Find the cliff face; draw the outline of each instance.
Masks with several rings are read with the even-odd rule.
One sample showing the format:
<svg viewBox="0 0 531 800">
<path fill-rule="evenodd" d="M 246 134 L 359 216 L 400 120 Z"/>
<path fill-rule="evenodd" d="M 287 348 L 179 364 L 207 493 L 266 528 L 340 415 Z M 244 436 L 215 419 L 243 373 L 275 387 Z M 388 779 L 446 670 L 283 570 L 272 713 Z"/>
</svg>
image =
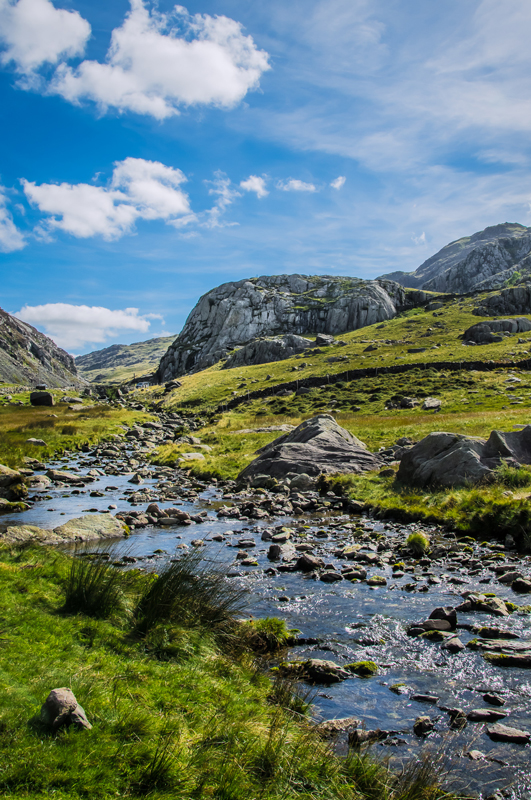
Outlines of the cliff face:
<svg viewBox="0 0 531 800">
<path fill-rule="evenodd" d="M 198 371 L 214 364 L 226 356 L 231 349 L 259 338 L 290 333 L 298 335 L 324 333 L 335 335 L 394 317 L 397 312 L 406 302 L 404 288 L 390 281 L 365 281 L 360 279 L 319 276 L 281 275 L 256 278 L 224 284 L 202 296 L 190 314 L 182 331 L 162 358 L 156 376 L 161 383 L 191 371 Z"/>
<path fill-rule="evenodd" d="M 0 309 L 0 380 L 9 383 L 17 383 L 31 386 L 40 383 L 45 383 L 50 387 L 80 385 L 85 383 L 77 374 L 74 358 L 55 344 L 52 340 L 31 326 Z"/>
<path fill-rule="evenodd" d="M 384 279 L 391 279 L 407 287 L 439 292 L 461 293 L 498 289 L 517 272 L 527 274 L 531 272 L 531 229 L 516 223 L 502 223 L 458 240 L 447 245 L 426 261 L 412 273 L 396 272 L 383 276 Z"/>
</svg>

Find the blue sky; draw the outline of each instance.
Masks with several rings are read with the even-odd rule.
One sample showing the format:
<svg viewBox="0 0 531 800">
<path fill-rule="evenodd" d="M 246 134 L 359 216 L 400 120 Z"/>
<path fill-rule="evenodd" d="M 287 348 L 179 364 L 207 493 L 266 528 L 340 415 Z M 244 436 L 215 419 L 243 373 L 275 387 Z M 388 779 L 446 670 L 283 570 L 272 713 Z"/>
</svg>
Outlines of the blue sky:
<svg viewBox="0 0 531 800">
<path fill-rule="evenodd" d="M 267 3 L 211 0 L 186 4 L 84 0 L 0 0 L 0 90 L 1 94 L 0 241 L 2 265 L 2 307 L 37 326 L 74 354 L 179 331 L 199 296 L 220 283 L 256 275 L 289 272 L 373 277 L 397 269 L 412 270 L 447 242 L 505 220 L 530 224 L 531 4 L 525 0 L 427 0 L 271 0 Z"/>
</svg>

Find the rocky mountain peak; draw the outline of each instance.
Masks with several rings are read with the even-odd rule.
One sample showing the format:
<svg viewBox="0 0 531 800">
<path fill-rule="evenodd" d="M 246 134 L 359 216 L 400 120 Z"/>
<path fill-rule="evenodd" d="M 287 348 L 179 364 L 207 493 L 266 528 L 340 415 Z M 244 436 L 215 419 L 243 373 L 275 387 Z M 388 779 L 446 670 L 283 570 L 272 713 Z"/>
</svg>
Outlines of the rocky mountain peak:
<svg viewBox="0 0 531 800">
<path fill-rule="evenodd" d="M 428 259 L 413 272 L 393 272 L 381 277 L 393 280 L 407 287 L 439 292 L 462 293 L 498 289 L 505 285 L 515 273 L 526 273 L 531 272 L 531 229 L 518 223 L 507 222 L 486 228 L 467 237 L 463 237 L 448 244 Z"/>
</svg>

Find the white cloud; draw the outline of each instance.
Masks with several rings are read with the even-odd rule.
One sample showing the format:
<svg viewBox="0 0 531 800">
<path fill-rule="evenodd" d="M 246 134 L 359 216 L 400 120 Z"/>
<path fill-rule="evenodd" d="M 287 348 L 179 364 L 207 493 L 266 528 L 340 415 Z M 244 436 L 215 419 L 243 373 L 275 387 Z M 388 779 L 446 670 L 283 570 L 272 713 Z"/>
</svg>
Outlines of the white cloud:
<svg viewBox="0 0 531 800">
<path fill-rule="evenodd" d="M 415 244 L 419 246 L 423 246 L 426 245 L 426 235 L 424 231 L 423 231 L 421 235 L 419 236 L 412 235 L 411 239 Z"/>
<path fill-rule="evenodd" d="M 266 189 L 266 183 L 264 178 L 253 175 L 250 175 L 249 178 L 240 182 L 240 187 L 249 192 L 255 192 L 258 198 L 262 198 L 268 195 L 269 193 Z"/>
<path fill-rule="evenodd" d="M 86 42 L 91 34 L 91 26 L 78 12 L 55 8 L 49 0 L 19 0 L 16 4 L 10 0 L 0 0 L 0 40 L 6 49 L 0 56 L 1 63 L 14 62 L 18 71 L 25 74 L 31 73 L 45 63 L 55 64 L 63 57 L 71 57 L 83 54 Z"/>
<path fill-rule="evenodd" d="M 316 188 L 314 184 L 304 182 L 300 180 L 296 179 L 291 179 L 285 183 L 280 180 L 277 184 L 277 188 L 286 191 L 311 192 L 315 192 Z"/>
<path fill-rule="evenodd" d="M 49 303 L 37 306 L 25 306 L 19 311 L 14 313 L 15 317 L 44 330 L 59 346 L 69 350 L 80 349 L 88 343 L 101 343 L 118 335 L 123 331 L 131 331 L 148 332 L 152 319 L 163 320 L 163 316 L 156 314 L 139 315 L 139 308 L 130 308 L 115 310 L 102 307 L 61 303 Z"/>
<path fill-rule="evenodd" d="M 248 91 L 258 88 L 261 74 L 270 68 L 267 52 L 257 49 L 252 37 L 243 35 L 241 24 L 225 16 L 191 15 L 181 6 L 175 6 L 172 13 L 164 14 L 147 8 L 142 0 L 131 0 L 131 9 L 121 27 L 114 29 L 106 63 L 87 60 L 74 69 L 64 63 L 58 67 L 49 90 L 74 103 L 84 99 L 93 100 L 103 109 L 110 107 L 150 115 L 161 120 L 178 113 L 178 107 L 202 104 L 231 108 L 241 101 Z"/>
<path fill-rule="evenodd" d="M 225 211 L 234 201 L 237 197 L 241 197 L 241 193 L 231 188 L 231 181 L 222 171 L 216 171 L 214 181 L 206 181 L 205 183 L 210 184 L 209 194 L 217 196 L 214 207 L 206 212 L 206 222 L 202 223 L 205 227 L 213 228 L 239 224 L 237 223 L 224 223 L 220 222 L 220 217 Z"/>
<path fill-rule="evenodd" d="M 10 252 L 22 249 L 26 243 L 23 235 L 14 224 L 12 216 L 6 206 L 7 200 L 3 189 L 0 185 L 0 251 L 5 252 Z"/>
<path fill-rule="evenodd" d="M 79 238 L 86 238 L 99 235 L 106 239 L 116 239 L 131 231 L 137 219 L 162 219 L 168 222 L 174 222 L 176 217 L 188 214 L 190 210 L 188 196 L 179 186 L 187 179 L 181 171 L 156 162 L 127 157 L 123 162 L 116 162 L 110 186 L 102 187 L 86 184 L 37 184 L 26 180 L 22 181 L 25 193 L 31 203 L 52 217 L 45 222 L 48 229 L 59 229 Z"/>
<path fill-rule="evenodd" d="M 331 187 L 338 190 L 341 189 L 344 185 L 346 181 L 346 177 L 344 176 L 339 176 L 329 184 Z"/>
</svg>

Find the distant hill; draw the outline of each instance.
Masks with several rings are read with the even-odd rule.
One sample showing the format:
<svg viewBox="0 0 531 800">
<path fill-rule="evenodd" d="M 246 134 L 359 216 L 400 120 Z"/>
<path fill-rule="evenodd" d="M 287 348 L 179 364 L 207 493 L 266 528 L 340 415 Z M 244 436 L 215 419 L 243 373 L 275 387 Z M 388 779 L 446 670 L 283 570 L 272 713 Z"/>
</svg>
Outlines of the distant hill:
<svg viewBox="0 0 531 800">
<path fill-rule="evenodd" d="M 51 339 L 28 324 L 0 309 L 0 381 L 10 384 L 12 383 L 33 386 L 40 383 L 45 383 L 50 387 L 59 387 L 85 383 L 78 376 L 74 358 L 55 344 Z"/>
<path fill-rule="evenodd" d="M 531 276 L 531 229 L 517 223 L 502 223 L 450 243 L 432 256 L 413 272 L 394 272 L 385 275 L 381 278 L 395 281 L 406 287 L 439 292 L 463 293 L 498 289 L 521 277 Z"/>
<path fill-rule="evenodd" d="M 121 383 L 146 374 L 155 371 L 162 357 L 175 339 L 175 335 L 155 338 L 142 342 L 125 345 L 118 344 L 77 357 L 75 362 L 80 374 L 87 380 L 94 383 Z"/>
</svg>

